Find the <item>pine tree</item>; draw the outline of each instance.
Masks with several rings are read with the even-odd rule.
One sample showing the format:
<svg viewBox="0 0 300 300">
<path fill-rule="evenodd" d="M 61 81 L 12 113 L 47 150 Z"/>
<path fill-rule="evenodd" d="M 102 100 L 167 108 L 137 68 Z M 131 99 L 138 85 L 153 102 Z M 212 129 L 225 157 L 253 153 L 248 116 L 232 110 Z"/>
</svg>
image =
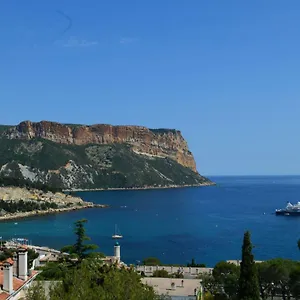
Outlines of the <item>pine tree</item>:
<svg viewBox="0 0 300 300">
<path fill-rule="evenodd" d="M 238 299 L 241 300 L 259 300 L 260 298 L 258 278 L 257 271 L 254 260 L 254 257 L 252 253 L 252 246 L 250 237 L 250 233 L 248 230 L 244 235 L 242 250 L 242 260 L 240 268 L 239 288 Z"/>
<path fill-rule="evenodd" d="M 86 237 L 84 225 L 87 221 L 86 219 L 82 219 L 75 222 L 75 225 L 74 232 L 77 238 L 75 244 L 66 246 L 61 249 L 62 252 L 67 252 L 71 254 L 75 254 L 80 260 L 87 256 L 89 252 L 89 251 L 94 250 L 98 248 L 98 246 L 93 244 L 84 244 L 85 241 L 89 241 L 90 239 L 87 235 Z"/>
</svg>

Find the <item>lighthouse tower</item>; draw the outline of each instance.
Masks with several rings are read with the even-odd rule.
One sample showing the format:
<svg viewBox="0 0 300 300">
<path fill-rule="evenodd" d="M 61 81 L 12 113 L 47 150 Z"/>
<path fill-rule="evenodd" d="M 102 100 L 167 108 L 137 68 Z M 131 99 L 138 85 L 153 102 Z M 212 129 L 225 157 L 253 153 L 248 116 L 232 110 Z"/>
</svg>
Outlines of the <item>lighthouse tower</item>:
<svg viewBox="0 0 300 300">
<path fill-rule="evenodd" d="M 120 246 L 118 242 L 116 242 L 114 246 L 114 256 L 116 259 L 117 263 L 120 263 Z"/>
</svg>

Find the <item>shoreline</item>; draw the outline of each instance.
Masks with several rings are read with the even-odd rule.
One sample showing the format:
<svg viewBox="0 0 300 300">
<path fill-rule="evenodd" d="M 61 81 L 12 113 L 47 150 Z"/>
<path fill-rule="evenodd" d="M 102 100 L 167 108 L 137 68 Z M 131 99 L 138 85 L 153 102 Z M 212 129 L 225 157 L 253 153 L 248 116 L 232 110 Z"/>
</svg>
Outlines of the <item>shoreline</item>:
<svg viewBox="0 0 300 300">
<path fill-rule="evenodd" d="M 106 208 L 110 206 L 104 204 L 100 204 L 88 203 L 90 204 L 85 204 L 81 206 L 77 205 L 72 207 L 59 208 L 55 209 L 51 209 L 43 211 L 36 211 L 38 210 L 27 212 L 21 212 L 12 214 L 8 214 L 3 216 L 0 216 L 0 222 L 2 222 L 8 220 L 21 219 L 31 217 L 41 216 L 51 214 L 55 214 L 60 213 L 73 211 L 82 209 L 93 208 Z"/>
<path fill-rule="evenodd" d="M 214 186 L 217 184 L 213 182 L 206 182 L 204 183 L 188 185 L 180 185 L 160 186 L 148 186 L 144 187 L 124 188 L 103 188 L 83 189 L 64 189 L 63 192 L 82 192 L 101 191 L 124 191 L 147 190 L 166 189 L 189 188 L 190 187 L 199 187 L 210 186 Z"/>
</svg>

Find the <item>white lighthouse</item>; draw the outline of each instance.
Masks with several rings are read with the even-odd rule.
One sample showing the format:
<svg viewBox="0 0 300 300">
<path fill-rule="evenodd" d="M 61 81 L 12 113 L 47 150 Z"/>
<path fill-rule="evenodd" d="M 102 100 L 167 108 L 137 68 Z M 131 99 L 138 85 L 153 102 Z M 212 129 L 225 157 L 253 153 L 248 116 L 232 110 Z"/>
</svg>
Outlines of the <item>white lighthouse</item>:
<svg viewBox="0 0 300 300">
<path fill-rule="evenodd" d="M 117 262 L 120 263 L 120 246 L 118 242 L 116 242 L 114 246 L 114 257 L 115 257 Z"/>
</svg>

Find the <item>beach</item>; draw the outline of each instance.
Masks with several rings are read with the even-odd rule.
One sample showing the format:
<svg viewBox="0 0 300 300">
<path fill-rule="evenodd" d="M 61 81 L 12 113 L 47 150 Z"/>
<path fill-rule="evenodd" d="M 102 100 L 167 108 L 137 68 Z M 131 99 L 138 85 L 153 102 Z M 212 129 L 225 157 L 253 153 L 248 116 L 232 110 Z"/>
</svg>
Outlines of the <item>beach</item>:
<svg viewBox="0 0 300 300">
<path fill-rule="evenodd" d="M 0 216 L 0 222 L 3 221 L 16 219 L 20 219 L 29 217 L 46 215 L 50 214 L 54 214 L 79 210 L 83 209 L 94 208 L 106 208 L 109 206 L 104 204 L 100 204 L 88 203 L 90 204 L 85 204 L 81 206 L 76 206 L 64 208 L 50 209 L 44 211 L 40 210 L 38 210 L 27 212 L 20 212 L 9 214 L 5 214 L 7 215 Z"/>
<path fill-rule="evenodd" d="M 66 189 L 62 191 L 67 192 L 83 192 L 102 191 L 124 191 L 129 190 L 127 191 L 142 190 L 147 190 L 172 189 L 187 188 L 196 187 L 213 186 L 217 184 L 213 182 L 205 182 L 203 183 L 196 184 L 190 185 L 178 185 L 158 186 L 148 186 L 142 187 L 122 188 L 104 188 L 84 189 Z"/>
</svg>

